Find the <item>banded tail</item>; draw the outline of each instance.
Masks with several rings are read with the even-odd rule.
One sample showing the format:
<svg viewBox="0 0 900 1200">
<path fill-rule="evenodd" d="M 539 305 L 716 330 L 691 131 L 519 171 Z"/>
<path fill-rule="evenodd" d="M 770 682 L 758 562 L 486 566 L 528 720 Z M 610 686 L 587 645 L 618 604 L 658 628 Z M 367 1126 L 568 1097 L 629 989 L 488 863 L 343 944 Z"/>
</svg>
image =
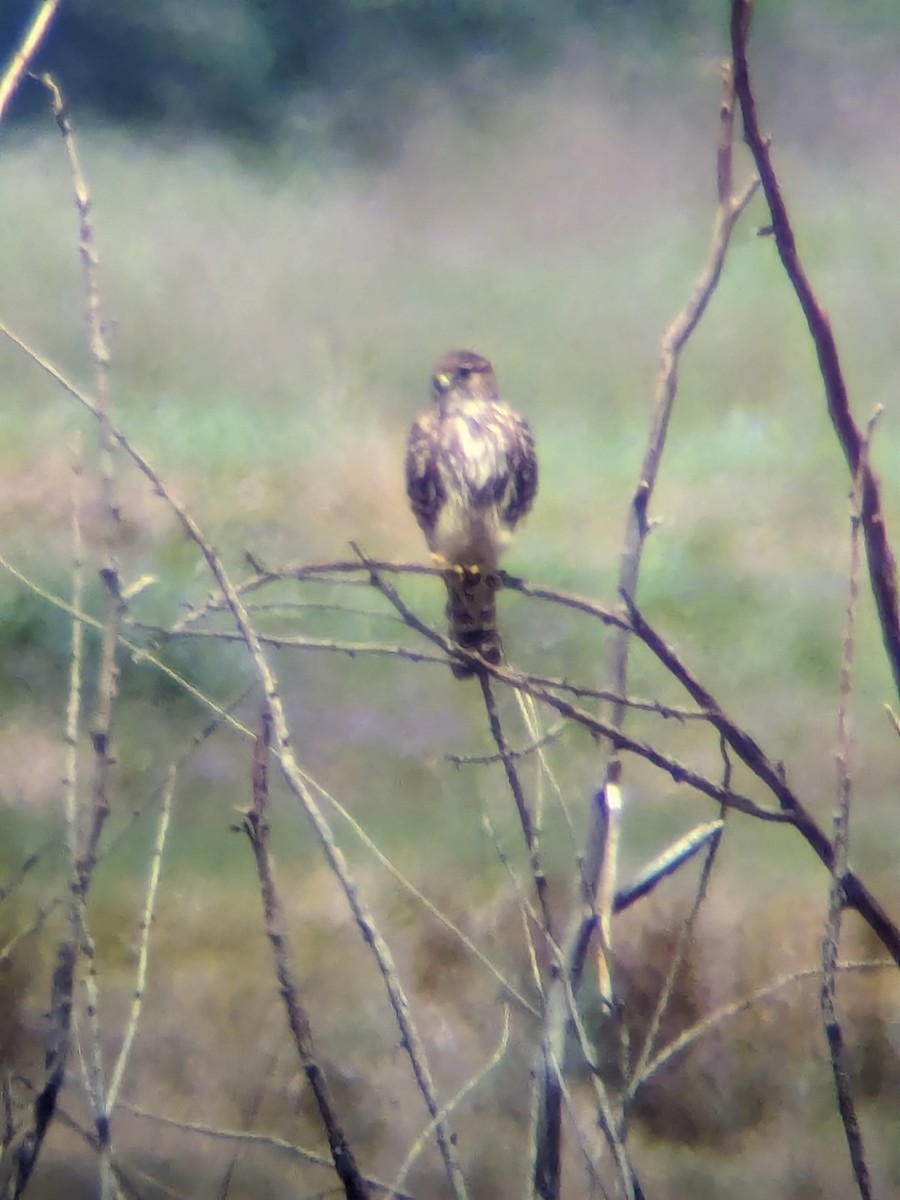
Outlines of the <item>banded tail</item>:
<svg viewBox="0 0 900 1200">
<path fill-rule="evenodd" d="M 463 648 L 477 652 L 489 663 L 496 664 L 502 662 L 502 645 L 496 623 L 496 593 L 500 584 L 499 577 L 494 572 L 484 573 L 476 568 L 459 567 L 445 572 L 443 577 L 448 591 L 447 615 L 450 623 L 449 636 Z M 476 674 L 477 669 L 462 662 L 453 662 L 451 666 L 454 676 L 461 679 L 468 678 Z"/>
</svg>

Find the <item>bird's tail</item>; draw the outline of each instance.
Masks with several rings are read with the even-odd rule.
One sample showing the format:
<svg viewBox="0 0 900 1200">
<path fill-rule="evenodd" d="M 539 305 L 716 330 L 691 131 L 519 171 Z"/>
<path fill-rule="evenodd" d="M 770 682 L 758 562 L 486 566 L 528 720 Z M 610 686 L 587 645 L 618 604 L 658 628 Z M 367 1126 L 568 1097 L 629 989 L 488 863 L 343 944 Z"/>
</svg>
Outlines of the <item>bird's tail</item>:
<svg viewBox="0 0 900 1200">
<path fill-rule="evenodd" d="M 459 567 L 443 573 L 448 593 L 447 615 L 450 623 L 449 636 L 463 648 L 477 652 L 488 662 L 496 664 L 502 660 L 502 645 L 496 625 L 496 594 L 499 584 L 498 575 L 470 568 Z M 451 667 L 456 678 L 468 678 L 476 673 L 476 669 L 462 662 L 454 662 Z"/>
</svg>

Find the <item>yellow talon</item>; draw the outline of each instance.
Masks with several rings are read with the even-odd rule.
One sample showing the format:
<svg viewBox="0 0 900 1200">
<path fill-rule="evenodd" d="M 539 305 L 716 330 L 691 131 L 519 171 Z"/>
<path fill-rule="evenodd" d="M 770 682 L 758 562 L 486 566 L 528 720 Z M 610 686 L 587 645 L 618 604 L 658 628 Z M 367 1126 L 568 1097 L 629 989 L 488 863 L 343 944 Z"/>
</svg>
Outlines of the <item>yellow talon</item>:
<svg viewBox="0 0 900 1200">
<path fill-rule="evenodd" d="M 482 577 L 483 572 L 481 567 L 477 564 L 463 564 L 449 561 L 444 555 L 432 551 L 431 556 L 434 567 L 443 572 L 450 572 L 461 577 L 470 577 L 471 581 L 475 582 Z"/>
</svg>

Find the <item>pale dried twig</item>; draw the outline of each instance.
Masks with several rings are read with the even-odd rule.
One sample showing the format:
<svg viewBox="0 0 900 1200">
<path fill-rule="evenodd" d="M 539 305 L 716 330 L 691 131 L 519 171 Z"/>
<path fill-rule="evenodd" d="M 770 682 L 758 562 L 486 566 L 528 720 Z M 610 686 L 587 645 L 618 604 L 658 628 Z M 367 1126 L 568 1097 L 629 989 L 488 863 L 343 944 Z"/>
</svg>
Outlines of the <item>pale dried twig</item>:
<svg viewBox="0 0 900 1200">
<path fill-rule="evenodd" d="M 159 823 L 152 853 L 146 899 L 140 927 L 140 939 L 131 1010 L 118 1056 L 112 1072 L 105 1098 L 106 1118 L 110 1117 L 115 1107 L 139 1023 L 146 989 L 150 937 L 154 916 L 162 863 L 169 829 L 177 775 L 177 767 L 171 765 L 163 792 Z"/>
<path fill-rule="evenodd" d="M 516 763 L 511 754 L 500 720 L 495 697 L 491 688 L 489 675 L 481 673 L 479 678 L 490 730 L 503 765 L 510 791 L 513 797 L 529 856 L 531 874 L 541 912 L 543 929 L 546 936 L 552 937 L 552 919 L 547 892 L 547 881 L 541 859 L 539 841 L 528 802 L 525 796 Z"/>
<path fill-rule="evenodd" d="M 438 1115 L 443 1119 L 449 1116 L 465 1099 L 472 1092 L 479 1087 L 504 1058 L 509 1044 L 510 1020 L 509 1005 L 503 1005 L 503 1024 L 498 1042 L 491 1056 L 484 1064 L 457 1092 L 447 1103 Z M 388 1200 L 398 1200 L 402 1188 L 411 1168 L 434 1133 L 435 1117 L 417 1137 L 399 1170 L 388 1196 Z"/>
<path fill-rule="evenodd" d="M 270 1148 L 305 1163 L 331 1169 L 333 1164 L 330 1158 L 309 1149 L 297 1145 L 275 1135 L 259 1132 L 223 1128 L 201 1123 L 177 1119 L 150 1111 L 129 1102 L 119 1101 L 118 1108 L 156 1124 L 191 1134 L 202 1136 L 221 1141 L 226 1141 Z M 370 1187 L 386 1193 L 391 1191 L 391 1185 L 368 1175 L 364 1180 Z M 404 1193 L 397 1193 L 394 1200 L 414 1200 L 414 1198 Z"/>
<path fill-rule="evenodd" d="M 42 0 L 35 10 L 32 20 L 0 80 L 0 121 L 2 121 L 12 95 L 26 73 L 30 64 L 38 50 L 60 5 L 61 0 Z"/>
<path fill-rule="evenodd" d="M 834 814 L 832 837 L 833 852 L 826 921 L 822 945 L 822 978 L 820 990 L 820 1003 L 839 1111 L 848 1147 L 854 1177 L 861 1200 L 871 1200 L 872 1190 L 861 1130 L 848 1076 L 843 1034 L 837 1010 L 835 991 L 836 969 L 843 903 L 843 880 L 848 865 L 852 779 L 850 761 L 852 742 L 849 726 L 849 706 L 852 698 L 857 610 L 859 594 L 860 541 L 862 477 L 868 456 L 868 436 L 862 449 L 852 495 L 849 579 L 841 667 L 837 724 L 837 801 Z"/>
<path fill-rule="evenodd" d="M 771 999 L 787 988 L 801 982 L 821 979 L 821 966 L 781 976 L 749 995 L 721 1007 L 676 1037 L 649 1062 L 644 1070 L 641 1082 L 645 1083 L 649 1078 L 704 1037 L 724 1023 Z M 887 970 L 896 970 L 896 964 L 890 959 L 869 961 L 855 961 L 836 964 L 838 972 L 863 972 Z"/>
</svg>

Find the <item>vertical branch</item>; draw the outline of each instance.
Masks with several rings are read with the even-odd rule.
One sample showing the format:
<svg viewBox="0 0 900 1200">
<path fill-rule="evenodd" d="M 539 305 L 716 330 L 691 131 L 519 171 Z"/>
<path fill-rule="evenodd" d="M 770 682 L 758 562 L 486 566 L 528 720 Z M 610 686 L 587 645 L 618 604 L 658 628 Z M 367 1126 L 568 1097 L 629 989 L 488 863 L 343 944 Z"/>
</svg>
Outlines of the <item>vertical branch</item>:
<svg viewBox="0 0 900 1200">
<path fill-rule="evenodd" d="M 336 1113 L 327 1082 L 314 1054 L 310 1022 L 302 1002 L 290 959 L 282 905 L 276 887 L 273 863 L 269 847 L 268 802 L 268 761 L 272 723 L 270 714 L 265 711 L 254 747 L 252 804 L 241 825 L 253 848 L 261 890 L 266 932 L 273 950 L 277 979 L 296 1049 L 325 1129 L 335 1169 L 343 1185 L 347 1200 L 368 1200 L 370 1191 L 359 1170 Z"/>
<path fill-rule="evenodd" d="M 99 1022 L 99 1007 L 94 943 L 89 930 L 86 907 L 86 891 L 82 884 L 80 868 L 83 828 L 83 817 L 78 798 L 78 736 L 81 724 L 83 675 L 84 624 L 79 615 L 83 610 L 84 578 L 84 550 L 80 515 L 81 511 L 83 463 L 79 438 L 73 466 L 72 509 L 72 540 L 73 580 L 71 605 L 73 616 L 69 687 L 66 722 L 66 766 L 64 780 L 67 849 L 70 874 L 67 907 L 67 924 L 76 966 L 81 955 L 83 974 L 80 981 L 88 1030 L 88 1057 L 82 1053 L 78 1035 L 77 1013 L 73 1011 L 73 1020 L 84 1080 L 98 1129 L 108 1130 L 108 1121 L 103 1115 L 103 1066 Z M 101 1174 L 109 1180 L 108 1143 L 102 1143 Z"/>
<path fill-rule="evenodd" d="M 561 1122 L 562 1092 L 556 1060 L 547 1034 L 548 1022 L 545 1007 L 541 1049 L 535 1069 L 531 1167 L 533 1194 L 541 1200 L 552 1200 L 559 1195 L 561 1180 Z M 489 676 L 485 671 L 479 671 L 479 678 L 491 732 L 506 773 L 508 784 L 514 798 L 530 861 L 531 872 L 540 907 L 545 940 L 552 941 L 552 925 L 547 893 L 546 879 L 541 862 L 538 843 L 519 774 L 502 728 Z"/>
<path fill-rule="evenodd" d="M 541 861 L 539 841 L 518 771 L 501 724 L 489 675 L 481 670 L 479 677 L 492 736 L 503 764 L 510 790 L 513 796 L 529 857 L 531 872 L 540 908 L 545 937 L 552 938 L 552 924 L 547 893 L 547 882 Z"/>
<path fill-rule="evenodd" d="M 177 769 L 173 764 L 170 768 L 163 794 L 159 824 L 153 850 L 145 905 L 140 928 L 140 945 L 130 1017 L 105 1098 L 105 1112 L 108 1120 L 114 1110 L 140 1019 L 146 986 L 150 936 L 154 915 L 162 862 L 169 828 L 177 773 Z"/>
<path fill-rule="evenodd" d="M 718 204 L 707 258 L 688 301 L 663 336 L 648 442 L 627 519 L 619 573 L 619 590 L 625 602 L 634 601 L 644 543 L 650 528 L 648 509 L 659 470 L 677 390 L 677 372 L 682 351 L 705 312 L 721 276 L 734 227 L 756 191 L 759 182 L 753 178 L 737 196 L 731 192 L 732 174 L 731 156 L 733 117 L 732 71 L 726 67 L 717 151 Z M 561 1093 L 552 1063 L 563 1061 L 567 1024 L 564 984 L 576 995 L 593 932 L 598 927 L 605 931 L 600 948 L 599 976 L 607 1004 L 613 1003 L 609 964 L 609 933 L 615 896 L 621 808 L 619 787 L 620 767 L 614 759 L 607 766 L 605 781 L 595 795 L 582 863 L 583 906 L 571 922 L 563 945 L 564 978 L 553 981 L 545 1008 L 543 1056 L 543 1093 L 538 1100 L 538 1137 L 542 1130 L 558 1140 Z M 615 627 L 608 648 L 609 689 L 620 698 L 627 696 L 628 629 L 626 625 Z M 543 1200 L 557 1200 L 560 1191 L 558 1173 L 546 1188 L 536 1168 L 533 1193 Z M 626 708 L 621 698 L 613 703 L 610 725 L 617 730 L 622 726 Z M 559 1145 L 536 1149 L 537 1156 L 559 1165 Z"/>
<path fill-rule="evenodd" d="M 26 1188 L 39 1156 L 46 1132 L 55 1114 L 57 1098 L 64 1079 L 70 1049 L 75 970 L 83 932 L 83 899 L 76 885 L 76 865 L 79 855 L 79 818 L 77 796 L 77 743 L 81 716 L 84 631 L 81 619 L 73 615 L 65 735 L 66 748 L 63 785 L 68 861 L 72 875 L 68 898 L 66 932 L 59 942 L 52 986 L 49 1031 L 46 1044 L 44 1083 L 37 1090 L 32 1108 L 21 1129 L 4 1141 L 4 1150 L 0 1165 L 0 1199 L 16 1200 Z M 76 445 L 74 453 L 71 500 L 72 585 L 71 606 L 74 614 L 82 611 L 84 583 L 83 568 L 83 543 L 80 514 L 83 465 L 80 445 Z"/>
<path fill-rule="evenodd" d="M 114 465 L 115 442 L 110 421 L 110 354 L 103 324 L 99 286 L 99 263 L 90 217 L 92 199 L 80 161 L 72 127 L 61 91 L 52 76 L 45 74 L 39 78 L 50 93 L 53 113 L 68 155 L 79 222 L 79 247 L 83 270 L 91 357 L 94 364 L 94 380 L 99 436 L 99 457 L 101 496 L 105 515 L 104 547 L 100 575 L 106 594 L 106 606 L 101 639 L 101 658 L 91 735 L 95 758 L 92 788 L 93 803 L 91 824 L 80 861 L 81 888 L 88 890 L 102 828 L 110 811 L 109 774 L 114 761 L 111 751 L 113 713 L 118 686 L 118 643 L 126 606 L 121 591 L 118 564 L 120 514 Z"/>
<path fill-rule="evenodd" d="M 706 262 L 695 284 L 692 295 L 663 335 L 648 440 L 628 515 L 618 581 L 619 593 L 631 600 L 635 599 L 644 543 L 652 526 L 648 513 L 664 450 L 677 391 L 678 371 L 682 351 L 702 318 L 719 282 L 735 224 L 751 200 L 760 183 L 754 177 L 739 195 L 732 194 L 733 75 L 730 64 L 725 64 L 717 152 L 718 205 Z M 614 629 L 610 638 L 608 660 L 609 688 L 620 698 L 613 703 L 611 721 L 617 727 L 621 726 L 625 713 L 623 698 L 627 695 L 628 629 L 620 626 Z"/>
<path fill-rule="evenodd" d="M 79 822 L 77 793 L 78 765 L 77 757 L 78 737 L 81 722 L 84 625 L 78 616 L 73 615 L 65 735 L 66 751 L 63 784 L 66 824 L 68 857 L 73 870 L 80 853 Z M 80 438 L 74 450 L 71 508 L 72 583 L 71 606 L 74 613 L 81 613 L 83 608 L 84 578 L 84 552 L 81 522 L 81 499 L 83 472 Z"/>
<path fill-rule="evenodd" d="M 597 977 L 600 994 L 609 1004 L 613 1002 L 613 987 L 610 966 L 612 951 L 612 920 L 618 876 L 618 860 L 620 844 L 623 804 L 620 784 L 621 764 L 619 758 L 613 758 L 608 763 L 605 783 L 595 796 L 593 812 L 597 839 L 595 865 L 598 874 L 593 892 L 596 901 L 598 942 Z"/>
<path fill-rule="evenodd" d="M 849 707 L 852 695 L 856 620 L 859 592 L 861 501 L 862 480 L 868 449 L 868 439 L 863 445 L 852 497 L 849 581 L 840 680 L 840 692 L 838 709 L 836 762 L 838 778 L 838 791 L 833 824 L 833 853 L 827 915 L 822 947 L 822 976 L 820 1000 L 825 1032 L 829 1050 L 838 1106 L 846 1138 L 854 1176 L 861 1200 L 871 1200 L 872 1194 L 861 1131 L 846 1069 L 843 1035 L 836 1007 L 835 982 L 844 894 L 844 877 L 848 867 L 849 833 L 852 781 L 850 760 L 852 741 L 849 725 Z M 871 435 L 874 419 L 868 430 Z"/>
<path fill-rule="evenodd" d="M 897 571 L 881 502 L 880 485 L 864 455 L 865 439 L 852 414 L 846 385 L 829 317 L 818 302 L 799 257 L 793 231 L 769 151 L 769 139 L 761 133 L 746 55 L 753 0 L 732 0 L 731 30 L 736 92 L 742 111 L 745 139 L 754 158 L 771 215 L 771 229 L 781 262 L 797 297 L 813 341 L 824 386 L 829 414 L 854 482 L 860 472 L 860 519 L 865 541 L 871 589 L 876 602 L 883 640 L 896 686 L 900 693 L 900 598 L 898 594 Z"/>
<path fill-rule="evenodd" d="M 703 315 L 720 279 L 733 228 L 754 194 L 759 182 L 751 180 L 739 196 L 731 193 L 731 137 L 733 106 L 730 70 L 726 69 L 717 154 L 717 179 L 719 199 L 708 256 L 690 298 L 663 336 L 649 435 L 637 485 L 629 508 L 619 574 L 619 592 L 628 601 L 635 597 L 643 547 L 650 528 L 648 509 L 658 474 L 677 390 L 677 373 L 681 352 Z M 611 918 L 616 886 L 620 817 L 619 764 L 614 760 L 609 763 L 605 782 L 596 793 L 582 866 L 585 908 L 574 920 L 565 942 L 564 957 L 569 988 L 576 993 L 594 926 L 603 932 L 598 968 L 601 987 L 607 1001 L 612 1001 L 609 962 Z M 609 689 L 621 698 L 627 695 L 628 627 L 617 627 L 610 638 L 608 657 Z M 563 1001 L 549 1004 L 546 1015 L 549 1041 L 544 1065 L 562 1060 L 566 1027 L 565 1005 Z M 539 1110 L 561 1100 L 550 1070 L 545 1072 L 546 1085 L 553 1091 L 539 1101 Z M 621 700 L 614 702 L 610 724 L 620 729 L 626 710 Z M 535 1193 L 541 1196 L 558 1196 L 558 1182 L 554 1191 Z M 559 1121 L 547 1120 L 547 1128 L 559 1130 Z"/>
<path fill-rule="evenodd" d="M 50 94 L 52 110 L 67 152 L 79 221 L 79 244 L 85 290 L 90 354 L 93 362 L 98 414 L 100 481 L 105 521 L 104 548 L 100 574 L 107 597 L 101 637 L 101 657 L 91 735 L 94 754 L 91 816 L 88 831 L 75 864 L 74 890 L 81 936 L 81 948 L 88 966 L 85 981 L 90 1038 L 88 1084 L 94 1115 L 100 1162 L 101 1191 L 104 1199 L 116 1192 L 111 1165 L 110 1122 L 106 1104 L 99 1022 L 94 945 L 86 925 L 86 899 L 96 861 L 101 833 L 110 810 L 109 777 L 114 760 L 111 751 L 113 713 L 118 687 L 118 645 L 125 609 L 120 587 L 117 557 L 120 519 L 113 456 L 115 447 L 110 424 L 109 350 L 104 333 L 99 290 L 99 264 L 90 217 L 92 201 L 64 100 L 58 85 L 48 73 L 39 78 Z"/>
<path fill-rule="evenodd" d="M 722 94 L 716 162 L 716 180 L 719 201 L 706 261 L 689 299 L 663 335 L 647 444 L 625 525 L 622 556 L 619 563 L 618 591 L 625 601 L 635 601 L 644 543 L 652 525 L 647 515 L 661 464 L 678 388 L 678 368 L 683 349 L 702 318 L 719 282 L 733 230 L 759 185 L 753 178 L 738 197 L 732 190 L 732 137 L 734 117 L 734 98 L 731 64 L 722 66 Z M 606 779 L 595 797 L 582 870 L 584 889 L 598 904 L 600 931 L 607 935 L 600 942 L 599 976 L 602 993 L 611 999 L 608 932 L 612 921 L 611 898 L 617 892 L 619 829 L 622 812 L 619 789 L 620 767 L 615 759 L 607 765 Z M 622 729 L 626 711 L 624 698 L 628 693 L 629 629 L 622 625 L 612 629 L 607 659 L 608 688 L 619 698 L 611 704 L 610 725 Z"/>
<path fill-rule="evenodd" d="M 13 55 L 0 81 L 0 122 L 2 120 L 11 97 L 20 82 L 46 34 L 50 24 L 60 4 L 60 0 L 42 0 L 35 11 L 33 19 L 27 29 L 20 45 Z"/>
<path fill-rule="evenodd" d="M 678 375 L 681 353 L 703 316 L 719 282 L 734 226 L 757 190 L 758 180 L 752 179 L 738 196 L 732 192 L 732 160 L 734 105 L 733 73 L 731 64 L 724 64 L 716 163 L 718 202 L 707 260 L 695 284 L 692 295 L 663 335 L 648 439 L 636 486 L 629 509 L 619 570 L 618 591 L 626 602 L 635 600 L 644 544 L 652 526 L 648 512 L 659 472 L 677 392 Z M 610 803 L 610 796 L 597 795 L 597 807 L 604 807 L 605 836 L 592 839 L 602 849 L 592 865 L 588 859 L 586 885 L 592 895 L 596 890 L 598 877 L 606 881 L 601 899 L 607 900 L 615 893 L 617 869 L 615 855 L 619 841 L 617 825 L 622 808 Z M 619 698 L 612 703 L 610 724 L 621 729 L 626 711 L 629 633 L 626 626 L 617 626 L 611 632 L 608 650 L 608 687 Z M 610 762 L 605 787 L 619 782 L 619 768 Z M 600 928 L 609 928 L 611 913 L 600 911 Z M 600 978 L 609 987 L 608 965 L 600 962 Z M 601 953 L 609 949 L 601 943 Z"/>
</svg>

